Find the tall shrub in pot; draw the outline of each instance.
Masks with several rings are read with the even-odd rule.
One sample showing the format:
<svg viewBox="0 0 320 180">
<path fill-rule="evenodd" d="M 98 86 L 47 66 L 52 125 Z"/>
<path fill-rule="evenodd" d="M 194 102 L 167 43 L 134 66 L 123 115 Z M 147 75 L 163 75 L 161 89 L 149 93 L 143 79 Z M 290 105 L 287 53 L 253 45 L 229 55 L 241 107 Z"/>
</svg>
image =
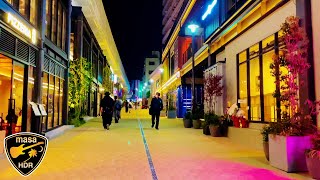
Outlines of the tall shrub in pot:
<svg viewBox="0 0 320 180">
<path fill-rule="evenodd" d="M 306 161 L 304 151 L 311 148 L 311 143 L 310 139 L 312 134 L 316 133 L 316 128 L 313 123 L 312 120 L 313 111 L 307 112 L 300 107 L 299 90 L 303 84 L 303 80 L 299 78 L 306 73 L 310 66 L 307 62 L 307 56 L 308 40 L 304 29 L 299 26 L 299 19 L 291 16 L 286 19 L 286 21 L 281 28 L 284 33 L 284 40 L 286 48 L 283 56 L 275 56 L 274 63 L 270 65 L 272 72 L 276 79 L 275 81 L 277 89 L 274 96 L 280 99 L 282 104 L 287 108 L 281 112 L 282 116 L 278 118 L 275 124 L 276 130 L 269 137 L 269 154 L 270 164 L 273 166 L 288 172 L 307 171 Z M 288 73 L 283 75 L 281 72 L 281 68 L 286 70 Z M 313 102 L 308 101 L 306 105 L 310 106 Z M 277 110 L 282 111 L 279 107 Z"/>
<path fill-rule="evenodd" d="M 219 75 L 214 75 L 211 73 L 209 73 L 204 79 L 204 84 L 205 100 L 208 105 L 209 109 L 208 108 L 209 113 L 215 113 L 216 97 L 222 96 L 222 91 L 224 87 L 221 83 L 223 76 Z"/>
</svg>

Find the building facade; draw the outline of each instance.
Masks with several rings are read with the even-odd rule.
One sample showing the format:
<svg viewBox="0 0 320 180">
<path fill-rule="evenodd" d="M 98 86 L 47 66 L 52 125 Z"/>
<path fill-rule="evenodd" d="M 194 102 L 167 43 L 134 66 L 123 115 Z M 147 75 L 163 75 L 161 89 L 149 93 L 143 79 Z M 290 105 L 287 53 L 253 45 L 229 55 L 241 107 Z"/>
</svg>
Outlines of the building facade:
<svg viewBox="0 0 320 180">
<path fill-rule="evenodd" d="M 173 26 L 174 28 L 177 24 L 176 23 L 176 19 L 180 16 L 181 16 L 182 11 L 187 4 L 188 2 L 188 0 L 164 0 L 162 1 L 163 9 L 162 13 L 163 17 L 162 24 L 163 25 L 162 34 L 163 35 L 162 44 L 165 45 L 172 32 Z"/>
<path fill-rule="evenodd" d="M 283 108 L 278 99 L 274 98 L 272 95 L 276 88 L 274 83 L 275 79 L 271 76 L 269 67 L 274 55 L 283 53 L 284 47 L 283 33 L 281 31 L 281 26 L 289 16 L 295 16 L 300 18 L 302 27 L 306 30 L 310 43 L 308 62 L 312 65 L 309 71 L 304 85 L 299 92 L 301 102 L 305 102 L 306 99 L 319 100 L 319 85 L 317 80 L 320 76 L 316 70 L 320 68 L 318 59 L 319 45 L 317 35 L 319 17 L 315 8 L 319 5 L 317 1 L 304 0 L 265 0 L 259 1 L 253 0 L 223 1 L 211 0 L 213 1 L 198 0 L 188 4 L 176 21 L 179 26 L 173 27 L 173 32 L 165 46 L 162 55 L 162 61 L 164 70 L 163 77 L 163 83 L 158 90 L 165 94 L 173 94 L 176 98 L 177 111 L 181 111 L 180 118 L 188 108 L 191 98 L 191 83 L 192 55 L 195 55 L 195 98 L 198 103 L 204 103 L 203 80 L 203 72 L 211 66 L 223 66 L 225 101 L 223 110 L 235 103 L 245 112 L 245 116 L 250 122 L 250 128 L 261 128 L 263 123 L 275 121 L 279 115 L 276 109 Z M 190 34 L 190 25 L 198 25 L 197 34 Z"/>
<path fill-rule="evenodd" d="M 109 83 L 113 84 L 112 80 L 112 76 L 105 76 L 104 71 L 111 71 L 108 63 L 106 58 L 89 25 L 82 11 L 82 8 L 74 6 L 72 8 L 71 35 L 71 42 L 70 47 L 71 61 L 76 61 L 81 58 L 83 58 L 87 61 L 91 63 L 92 68 L 93 82 L 90 88 L 91 90 L 90 95 L 88 95 L 87 99 L 84 103 L 88 116 L 96 116 L 99 114 L 99 110 L 100 102 L 103 96 L 105 90 L 102 85 L 104 78 L 110 78 Z M 113 92 L 109 90 L 110 94 Z"/>
<path fill-rule="evenodd" d="M 14 132 L 25 131 L 40 133 L 44 133 L 62 125 L 66 124 L 67 114 L 68 77 L 70 20 L 71 2 L 66 0 L 32 0 L 28 1 L 22 0 L 1 0 L 0 3 L 1 18 L 0 23 L 0 57 L 0 82 L 1 94 L 3 95 L 3 99 L 0 105 L 0 113 L 3 125 L 4 121 L 10 110 L 14 110 L 15 114 L 21 117 L 21 122 L 18 122 Z M 40 117 L 35 115 L 32 109 L 31 103 L 42 104 L 46 111 L 47 115 Z"/>
</svg>

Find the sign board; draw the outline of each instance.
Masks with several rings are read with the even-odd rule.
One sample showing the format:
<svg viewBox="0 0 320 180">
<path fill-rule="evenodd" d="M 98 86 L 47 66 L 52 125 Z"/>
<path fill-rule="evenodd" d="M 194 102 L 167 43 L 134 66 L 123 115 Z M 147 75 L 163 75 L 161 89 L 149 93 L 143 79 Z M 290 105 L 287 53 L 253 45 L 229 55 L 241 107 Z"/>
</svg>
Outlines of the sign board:
<svg viewBox="0 0 320 180">
<path fill-rule="evenodd" d="M 24 35 L 30 39 L 33 44 L 36 44 L 37 37 L 37 33 L 35 29 L 29 27 L 17 18 L 10 13 L 7 13 L 7 23 L 11 25 L 14 28 Z"/>
<path fill-rule="evenodd" d="M 242 104 L 246 104 L 247 103 L 247 99 L 238 99 L 238 103 Z"/>
<path fill-rule="evenodd" d="M 42 115 L 43 116 L 47 116 L 47 113 L 43 105 L 44 104 L 38 104 L 40 111 Z"/>
<path fill-rule="evenodd" d="M 37 116 L 41 116 L 41 114 L 38 107 L 36 103 L 32 102 L 29 102 L 36 117 Z"/>
</svg>

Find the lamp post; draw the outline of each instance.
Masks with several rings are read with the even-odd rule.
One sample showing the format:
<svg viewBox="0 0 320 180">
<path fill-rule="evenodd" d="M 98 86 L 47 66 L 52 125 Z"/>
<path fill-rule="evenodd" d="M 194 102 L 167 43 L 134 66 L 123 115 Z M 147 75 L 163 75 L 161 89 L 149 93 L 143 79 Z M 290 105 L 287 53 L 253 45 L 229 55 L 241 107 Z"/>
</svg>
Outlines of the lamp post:
<svg viewBox="0 0 320 180">
<path fill-rule="evenodd" d="M 192 39 L 192 50 L 191 48 L 192 52 L 192 112 L 194 113 L 196 105 L 195 98 L 195 83 L 194 68 L 195 64 L 194 60 L 195 61 L 194 57 L 195 53 L 195 36 L 196 32 L 199 27 L 199 26 L 195 24 L 192 24 L 188 25 L 189 30 L 190 28 Z"/>
</svg>

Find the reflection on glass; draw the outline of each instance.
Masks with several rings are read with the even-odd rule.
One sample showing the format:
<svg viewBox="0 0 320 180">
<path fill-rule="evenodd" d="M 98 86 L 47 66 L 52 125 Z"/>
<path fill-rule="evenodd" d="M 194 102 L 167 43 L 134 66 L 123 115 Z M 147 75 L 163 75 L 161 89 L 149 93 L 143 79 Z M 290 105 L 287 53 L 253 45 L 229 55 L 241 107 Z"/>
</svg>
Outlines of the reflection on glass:
<svg viewBox="0 0 320 180">
<path fill-rule="evenodd" d="M 11 90 L 11 82 L 12 64 L 12 59 L 6 57 L 1 54 L 0 55 L 0 91 L 2 101 L 1 99 L 0 103 L 0 118 L 1 116 L 4 120 L 8 113 L 9 102 Z"/>
<path fill-rule="evenodd" d="M 54 77 L 51 75 L 49 75 L 49 86 L 48 103 L 48 129 L 51 129 L 53 126 L 53 114 L 54 92 Z"/>
<path fill-rule="evenodd" d="M 48 86 L 49 88 L 48 79 L 48 74 L 44 72 L 43 75 L 43 82 L 42 86 L 43 84 L 42 97 L 42 103 L 44 106 L 44 107 L 48 113 Z M 43 116 L 43 120 L 44 126 L 46 126 L 48 119 L 46 115 L 44 118 Z M 45 127 L 45 130 L 47 130 L 47 127 Z"/>
<path fill-rule="evenodd" d="M 240 97 L 239 97 L 241 101 L 240 105 L 240 109 L 242 109 L 245 113 L 245 115 L 248 119 L 248 113 L 247 106 L 248 108 L 247 99 L 248 95 L 247 94 L 247 63 L 242 63 L 244 64 L 239 65 L 239 91 Z"/>
<path fill-rule="evenodd" d="M 23 90 L 24 72 L 24 67 L 23 65 L 14 63 L 13 70 L 14 68 L 13 78 L 12 95 L 12 97 L 15 101 L 15 114 L 17 115 L 22 111 L 23 99 Z"/>
<path fill-rule="evenodd" d="M 250 60 L 250 101 L 250 106 L 251 120 L 254 121 L 260 121 L 261 119 L 260 97 L 260 76 L 259 59 L 257 58 Z"/>
<path fill-rule="evenodd" d="M 270 121 L 274 122 L 276 118 L 276 100 L 273 96 L 274 91 L 275 93 L 276 87 L 275 82 L 275 78 L 271 75 L 270 70 L 270 64 L 273 63 L 273 59 L 272 59 L 275 52 L 273 51 L 269 51 L 268 53 L 264 54 L 263 55 L 263 79 L 264 87 L 263 85 L 264 101 L 264 111 L 265 121 Z"/>
<path fill-rule="evenodd" d="M 29 102 L 32 102 L 32 100 L 34 92 L 34 75 L 35 75 L 34 71 L 34 67 L 30 66 L 29 67 L 28 87 L 28 106 L 27 123 L 27 132 L 30 132 L 31 130 L 32 112 L 32 108 Z"/>
<path fill-rule="evenodd" d="M 60 125 L 64 124 L 62 122 L 62 111 L 63 107 L 62 109 L 63 105 L 63 84 L 64 82 L 61 78 L 60 80 L 60 97 L 59 102 L 60 106 L 59 113 L 59 125 Z"/>
<path fill-rule="evenodd" d="M 54 97 L 54 126 L 55 128 L 58 124 L 59 120 L 59 78 L 57 77 L 55 77 L 55 82 Z"/>
</svg>

